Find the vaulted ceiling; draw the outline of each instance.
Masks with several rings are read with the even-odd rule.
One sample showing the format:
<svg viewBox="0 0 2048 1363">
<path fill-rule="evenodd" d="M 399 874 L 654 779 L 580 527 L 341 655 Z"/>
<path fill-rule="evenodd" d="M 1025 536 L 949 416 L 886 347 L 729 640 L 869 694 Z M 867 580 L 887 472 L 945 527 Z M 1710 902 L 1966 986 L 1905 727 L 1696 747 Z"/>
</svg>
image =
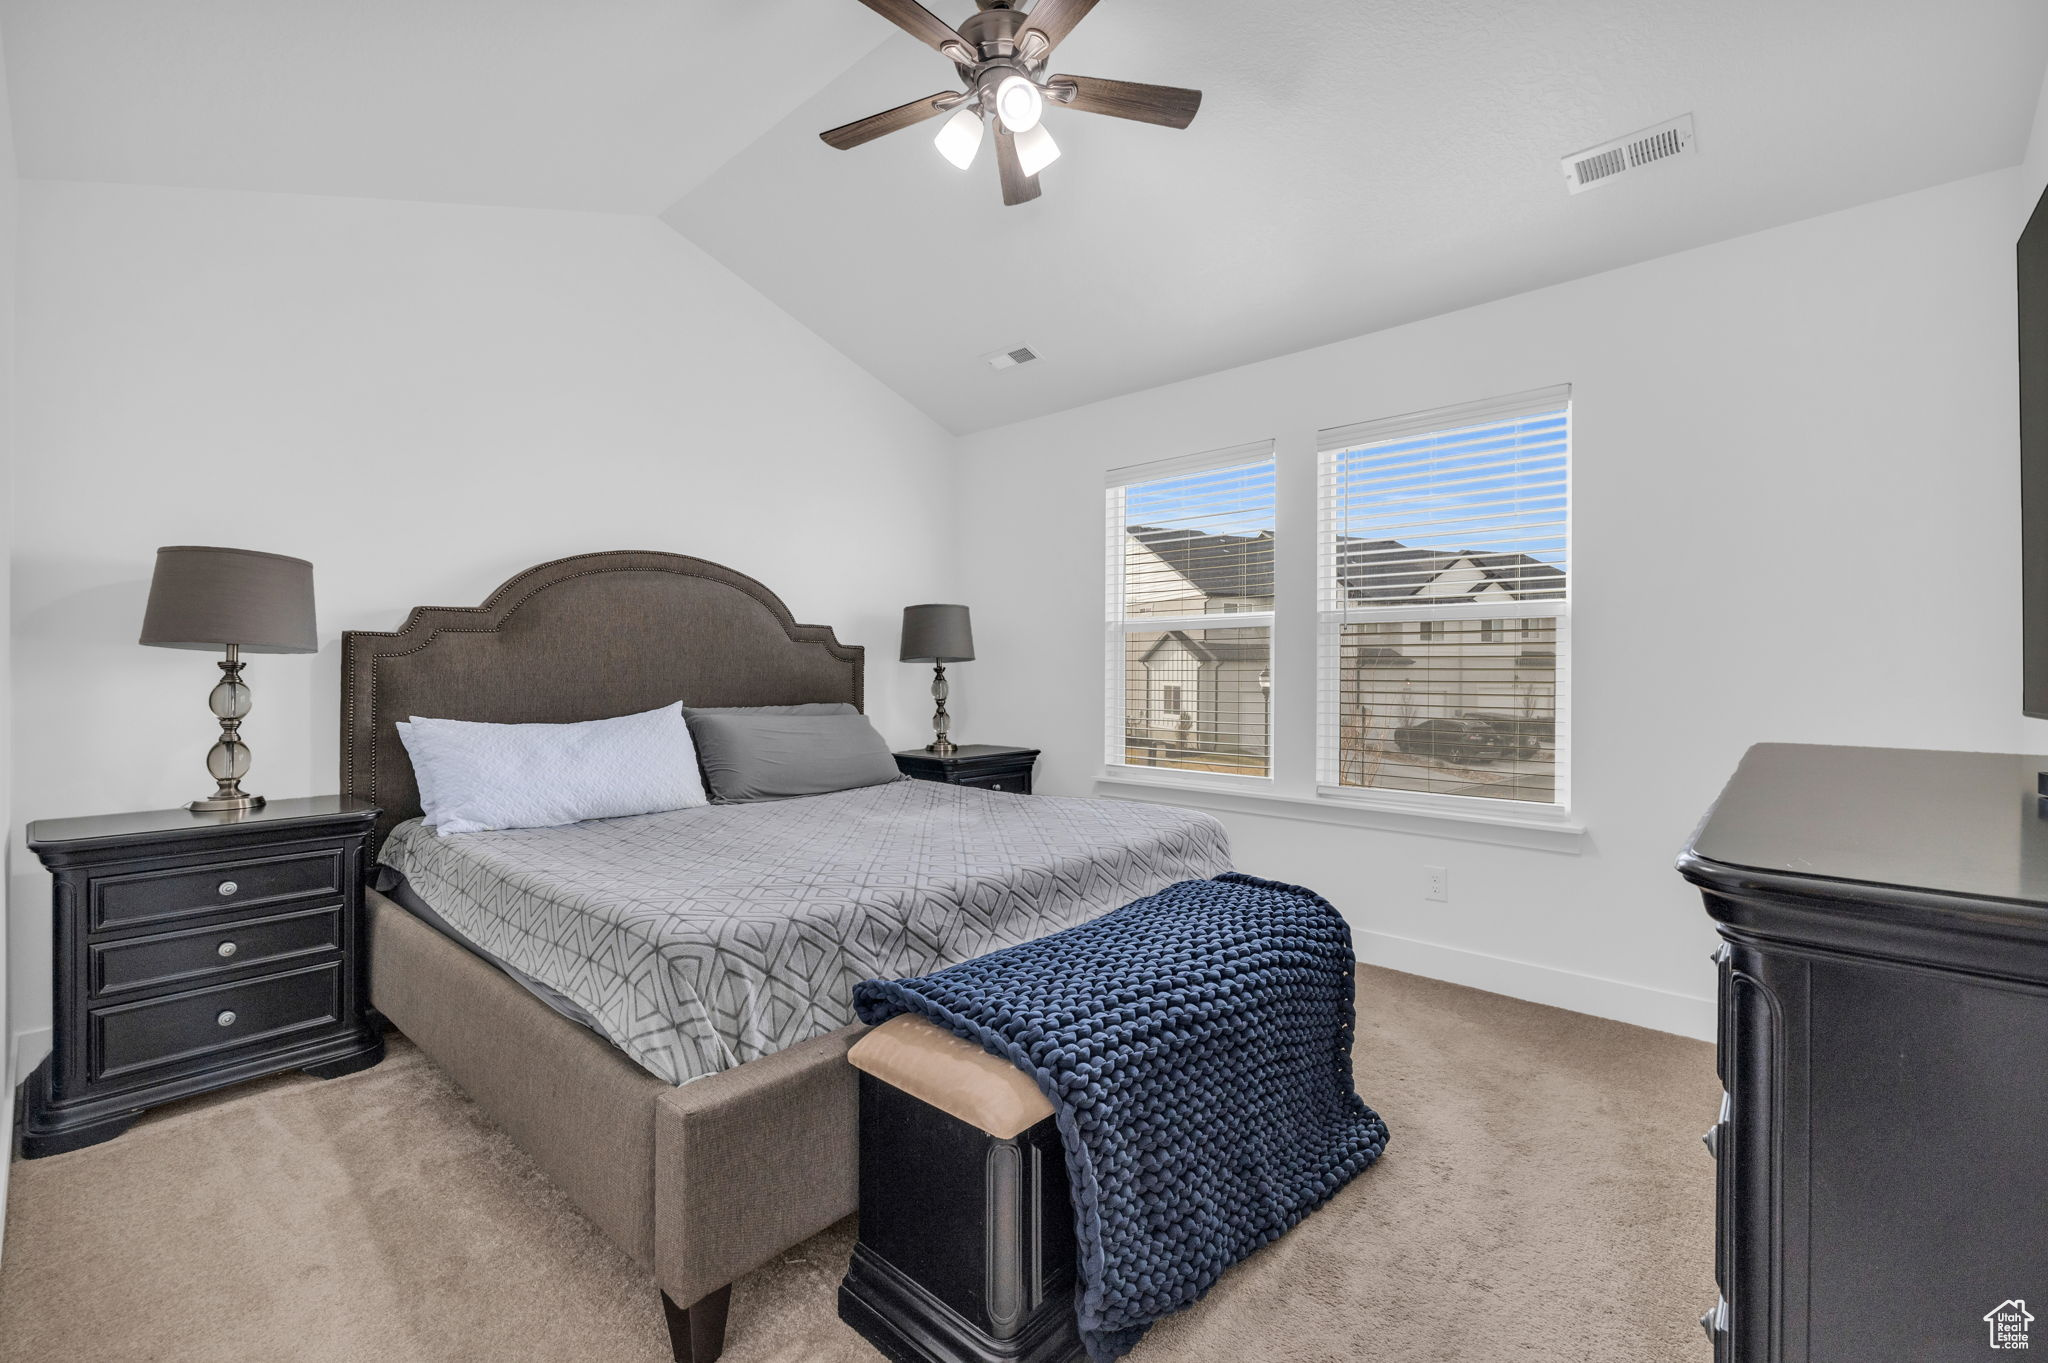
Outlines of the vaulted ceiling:
<svg viewBox="0 0 2048 1363">
<path fill-rule="evenodd" d="M 817 132 L 947 86 L 949 64 L 849 0 L 0 0 L 21 169 L 29 176 L 656 214 L 952 430 L 977 429 L 1200 374 L 2016 163 L 2048 61 L 2048 6 L 2037 0 L 1301 0 L 1105 0 L 1059 51 L 1055 70 L 1201 87 L 1206 105 L 1185 133 L 1056 110 L 1047 117 L 1066 154 L 1043 174 L 1044 198 L 1005 209 L 987 160 L 962 174 L 939 159 L 926 126 L 844 154 L 824 147 Z M 1687 111 L 1697 116 L 1700 155 L 1574 198 L 1557 169 L 1562 155 Z M 1021 343 L 1045 359 L 997 374 L 978 357 Z M 974 12 L 972 0 L 929 0 L 950 21 Z"/>
</svg>

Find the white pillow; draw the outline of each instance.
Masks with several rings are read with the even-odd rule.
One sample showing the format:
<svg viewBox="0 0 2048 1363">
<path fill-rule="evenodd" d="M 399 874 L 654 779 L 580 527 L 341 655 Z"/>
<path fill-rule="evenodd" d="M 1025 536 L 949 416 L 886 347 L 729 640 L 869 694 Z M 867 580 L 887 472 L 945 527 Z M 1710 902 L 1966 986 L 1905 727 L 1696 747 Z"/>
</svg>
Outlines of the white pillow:
<svg viewBox="0 0 2048 1363">
<path fill-rule="evenodd" d="M 571 724 L 498 724 L 416 717 L 396 727 L 413 764 L 426 822 L 441 835 L 565 824 L 708 805 L 692 740 L 679 703 L 643 714 Z"/>
</svg>

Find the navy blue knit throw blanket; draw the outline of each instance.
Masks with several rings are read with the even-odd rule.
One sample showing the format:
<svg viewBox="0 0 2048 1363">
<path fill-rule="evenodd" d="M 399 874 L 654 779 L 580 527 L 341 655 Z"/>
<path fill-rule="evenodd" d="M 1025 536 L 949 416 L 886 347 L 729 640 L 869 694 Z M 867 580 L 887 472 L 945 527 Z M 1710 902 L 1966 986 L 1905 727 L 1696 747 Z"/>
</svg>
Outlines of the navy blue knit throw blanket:
<svg viewBox="0 0 2048 1363">
<path fill-rule="evenodd" d="M 870 1024 L 913 1011 L 1031 1073 L 1054 1106 L 1070 1175 L 1080 1260 L 1077 1302 L 1083 1341 L 1095 1363 L 1108 1363 L 1133 1347 L 1151 1323 L 1194 1302 L 1231 1266 L 1291 1228 L 1381 1155 L 1388 1128 L 1353 1090 L 1354 956 L 1348 926 L 1330 904 L 1306 889 L 1235 874 L 1177 884 L 1086 924 L 926 976 L 856 985 L 857 1015 Z"/>
</svg>

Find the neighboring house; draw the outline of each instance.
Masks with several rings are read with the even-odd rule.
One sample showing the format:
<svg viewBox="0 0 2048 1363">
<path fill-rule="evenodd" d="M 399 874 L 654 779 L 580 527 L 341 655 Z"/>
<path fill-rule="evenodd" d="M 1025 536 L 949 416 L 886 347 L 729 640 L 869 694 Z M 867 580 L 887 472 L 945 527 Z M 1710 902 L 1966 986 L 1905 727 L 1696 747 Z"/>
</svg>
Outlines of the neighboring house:
<svg viewBox="0 0 2048 1363">
<path fill-rule="evenodd" d="M 1492 710 L 1554 724 L 1556 687 L 1556 634 L 1553 620 L 1415 620 L 1351 624 L 1343 630 L 1340 707 L 1345 750 L 1386 747 L 1398 729 L 1433 716 Z M 1130 658 L 1125 725 L 1134 742 L 1264 754 L 1269 740 L 1270 646 L 1266 639 L 1246 639 L 1220 620 L 1212 629 L 1169 629 Z M 1216 535 L 1139 525 L 1126 530 L 1125 585 L 1128 616 L 1193 618 L 1273 609 L 1273 535 Z M 1342 540 L 1337 571 L 1347 598 L 1360 605 L 1509 603 L 1563 598 L 1566 577 L 1557 567 L 1522 554 L 1479 554 L 1417 549 L 1393 540 Z"/>
<path fill-rule="evenodd" d="M 1238 754 L 1258 756 L 1262 768 L 1270 737 L 1270 644 L 1267 638 L 1249 638 L 1220 619 L 1214 629 L 1166 631 L 1130 659 L 1125 728 L 1132 741 L 1179 751 L 1197 750 L 1222 757 Z M 1137 526 L 1127 531 L 1125 574 L 1127 610 L 1130 616 L 1195 617 L 1270 611 L 1273 607 L 1273 535 L 1269 532 L 1246 537 Z"/>
<path fill-rule="evenodd" d="M 1547 741 L 1554 738 L 1557 654 L 1556 623 L 1550 619 L 1392 620 L 1349 625 L 1342 631 L 1341 746 L 1347 755 L 1387 748 L 1399 730 L 1422 720 L 1478 712 L 1510 715 L 1534 725 L 1533 732 Z M 1566 580 L 1561 569 L 1521 553 L 1487 554 L 1417 549 L 1392 540 L 1346 540 L 1339 547 L 1338 576 L 1349 601 L 1362 606 L 1507 604 L 1563 598 Z"/>
</svg>

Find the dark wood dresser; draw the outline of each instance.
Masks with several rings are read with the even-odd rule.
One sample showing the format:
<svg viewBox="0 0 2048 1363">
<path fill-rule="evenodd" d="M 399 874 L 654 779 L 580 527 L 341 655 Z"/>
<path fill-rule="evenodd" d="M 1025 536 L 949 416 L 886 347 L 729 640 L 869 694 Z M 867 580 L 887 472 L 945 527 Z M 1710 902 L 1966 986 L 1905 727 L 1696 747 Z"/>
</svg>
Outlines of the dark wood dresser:
<svg viewBox="0 0 2048 1363">
<path fill-rule="evenodd" d="M 23 1157 L 52 1155 L 111 1139 L 150 1106 L 291 1068 L 330 1078 L 375 1064 L 383 1054 L 382 1038 L 369 1021 L 362 885 L 364 849 L 378 809 L 362 802 L 331 797 L 275 801 L 245 814 L 198 814 L 184 809 L 31 823 L 28 844 L 54 875 L 54 1047 L 27 1081 L 21 1137 Z"/>
<path fill-rule="evenodd" d="M 2048 1347 L 2048 826 L 2035 791 L 2047 759 L 2003 755 L 1764 744 L 1750 750 L 1678 865 L 1700 889 L 1721 933 L 1719 1067 L 1727 1096 L 1708 1142 L 1718 1161 L 1717 1274 L 1723 1298 L 1704 1320 L 1719 1363 L 1949 1363 Z"/>
<path fill-rule="evenodd" d="M 991 745 L 961 745 L 954 754 L 941 756 L 922 748 L 894 753 L 899 770 L 916 779 L 974 787 L 1010 793 L 1031 794 L 1034 768 L 1041 750 Z"/>
</svg>

